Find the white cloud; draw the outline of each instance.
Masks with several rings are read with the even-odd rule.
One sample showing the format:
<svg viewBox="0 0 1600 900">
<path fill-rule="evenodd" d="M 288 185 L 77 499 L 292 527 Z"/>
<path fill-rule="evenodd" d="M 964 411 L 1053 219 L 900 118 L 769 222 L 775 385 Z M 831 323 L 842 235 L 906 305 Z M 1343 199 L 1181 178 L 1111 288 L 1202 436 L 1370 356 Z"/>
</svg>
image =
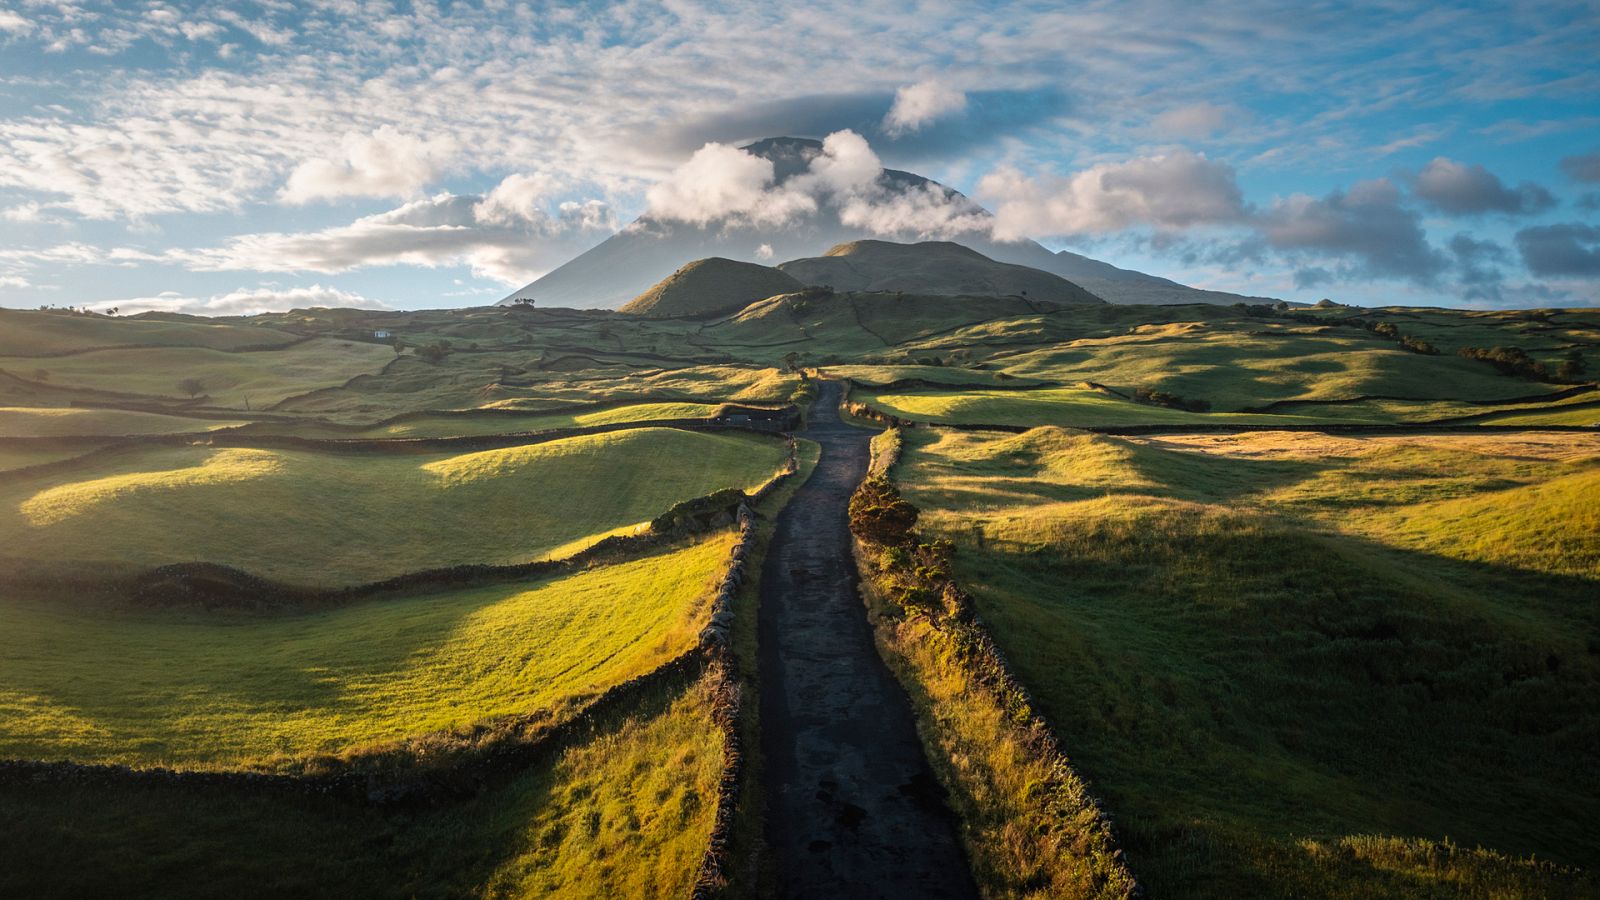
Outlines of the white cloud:
<svg viewBox="0 0 1600 900">
<path fill-rule="evenodd" d="M 929 80 L 898 88 L 894 101 L 883 122 L 884 131 L 892 137 L 917 131 L 937 120 L 965 109 L 967 102 L 966 95 L 937 81 Z"/>
<path fill-rule="evenodd" d="M 779 224 L 815 209 L 815 202 L 802 193 L 773 189 L 775 174 L 772 162 L 734 147 L 712 142 L 703 146 L 664 180 L 649 188 L 646 195 L 648 213 L 658 219 L 681 221 L 702 226 L 727 220 L 746 221 L 756 224 Z"/>
<path fill-rule="evenodd" d="M 887 184 L 881 161 L 864 137 L 845 129 L 826 136 L 820 152 L 783 182 L 775 184 L 773 163 L 739 149 L 713 143 L 704 146 L 664 181 L 649 189 L 650 215 L 660 219 L 682 221 L 702 226 L 753 225 L 776 227 L 792 225 L 826 208 L 838 216 L 843 224 L 885 236 L 942 237 L 989 228 L 988 217 L 972 204 L 931 184 L 913 187 Z"/>
<path fill-rule="evenodd" d="M 169 251 L 164 258 L 198 271 L 237 271 L 338 273 L 369 266 L 406 265 L 429 267 L 468 265 L 476 276 L 510 285 L 523 284 L 567 258 L 595 234 L 613 231 L 616 223 L 608 207 L 598 201 L 563 203 L 553 216 L 525 208 L 515 222 L 503 217 L 503 208 L 478 196 L 443 193 L 378 214 L 359 218 L 350 224 L 309 232 L 267 232 L 234 236 L 218 247 Z"/>
<path fill-rule="evenodd" d="M 541 207 L 552 195 L 558 186 L 558 180 L 546 173 L 514 174 L 507 177 L 488 193 L 475 211 L 475 216 L 479 221 L 494 224 L 509 224 L 517 221 L 534 222 L 543 215 Z"/>
<path fill-rule="evenodd" d="M 1152 119 L 1152 130 L 1159 134 L 1183 138 L 1206 138 L 1217 132 L 1234 112 L 1227 108 L 1204 102 L 1169 109 Z"/>
<path fill-rule="evenodd" d="M 385 125 L 367 134 L 347 134 L 342 141 L 340 152 L 332 158 L 310 160 L 296 167 L 280 195 L 286 202 L 301 204 L 314 200 L 344 197 L 407 197 L 417 194 L 434 178 L 457 150 L 456 142 L 448 136 L 420 138 Z"/>
<path fill-rule="evenodd" d="M 763 260 L 771 260 L 774 256 L 774 248 L 768 243 L 762 243 L 757 247 L 756 254 L 757 258 Z"/>
<path fill-rule="evenodd" d="M 16 35 L 26 35 L 34 30 L 34 23 L 13 11 L 0 8 L 0 32 Z"/>
<path fill-rule="evenodd" d="M 282 289 L 271 286 L 244 288 L 204 298 L 187 296 L 177 292 L 164 292 L 152 297 L 137 297 L 96 304 L 96 308 L 116 307 L 122 315 L 153 311 L 170 312 L 209 316 L 244 315 L 317 307 L 333 308 L 392 309 L 389 305 L 356 293 L 319 285 Z"/>
<path fill-rule="evenodd" d="M 978 197 L 994 204 L 996 239 L 1007 240 L 1050 235 L 1104 234 L 1138 226 L 1172 229 L 1240 221 L 1247 212 L 1231 165 L 1186 150 L 1166 154 L 1098 165 L 1066 178 L 1031 179 L 1014 168 L 1001 168 L 979 181 Z"/>
</svg>

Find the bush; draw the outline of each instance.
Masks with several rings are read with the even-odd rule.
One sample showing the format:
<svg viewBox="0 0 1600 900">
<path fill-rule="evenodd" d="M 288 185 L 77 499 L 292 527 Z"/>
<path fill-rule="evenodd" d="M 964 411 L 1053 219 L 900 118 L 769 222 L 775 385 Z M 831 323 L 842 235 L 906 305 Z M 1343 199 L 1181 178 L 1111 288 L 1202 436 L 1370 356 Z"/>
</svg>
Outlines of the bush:
<svg viewBox="0 0 1600 900">
<path fill-rule="evenodd" d="M 1586 361 L 1581 351 L 1574 349 L 1566 354 L 1562 363 L 1557 370 L 1557 376 L 1561 381 L 1580 382 L 1587 371 Z"/>
<path fill-rule="evenodd" d="M 453 352 L 451 345 L 443 340 L 420 346 L 416 348 L 416 355 L 425 362 L 437 365 Z"/>
<path fill-rule="evenodd" d="M 868 542 L 892 546 L 905 542 L 918 517 L 918 510 L 902 498 L 892 483 L 882 476 L 876 476 L 863 482 L 851 499 L 848 510 L 850 527 L 853 534 Z"/>
<path fill-rule="evenodd" d="M 1202 399 L 1187 399 L 1169 392 L 1152 390 L 1144 388 L 1134 388 L 1134 398 L 1136 402 L 1195 412 L 1208 412 L 1211 408 L 1210 402 Z"/>
<path fill-rule="evenodd" d="M 1503 374 L 1535 380 L 1543 380 L 1547 378 L 1548 372 L 1544 364 L 1529 357 L 1525 351 L 1517 347 L 1499 347 L 1489 348 L 1467 347 L 1459 350 L 1459 355 L 1465 358 L 1478 360 L 1492 365 Z"/>
<path fill-rule="evenodd" d="M 1438 349 L 1429 342 L 1410 336 L 1402 336 L 1400 340 L 1400 345 L 1405 350 L 1423 355 L 1439 355 Z"/>
</svg>

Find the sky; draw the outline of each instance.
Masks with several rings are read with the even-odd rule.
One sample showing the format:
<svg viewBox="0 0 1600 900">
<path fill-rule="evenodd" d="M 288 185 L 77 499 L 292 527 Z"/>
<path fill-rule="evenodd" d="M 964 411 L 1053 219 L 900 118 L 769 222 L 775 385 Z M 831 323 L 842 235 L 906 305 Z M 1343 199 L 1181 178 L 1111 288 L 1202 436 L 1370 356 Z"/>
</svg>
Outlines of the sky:
<svg viewBox="0 0 1600 900">
<path fill-rule="evenodd" d="M 1510 4 L 1185 2 L 630 2 L 609 4 L 317 2 L 205 3 L 0 1 L 0 307 L 69 306 L 230 314 L 309 306 L 424 308 L 489 304 L 646 214 L 703 227 L 757 210 L 780 226 L 800 202 L 736 147 L 767 135 L 831 137 L 833 173 L 813 173 L 812 198 L 855 205 L 865 221 L 893 220 L 901 238 L 955 238 L 975 224 L 923 204 L 885 209 L 883 196 L 859 189 L 876 164 L 918 172 L 963 192 L 996 214 L 981 225 L 998 239 L 1028 238 L 1200 287 L 1288 299 L 1492 308 L 1600 304 L 1600 3 L 1554 1 Z"/>
</svg>

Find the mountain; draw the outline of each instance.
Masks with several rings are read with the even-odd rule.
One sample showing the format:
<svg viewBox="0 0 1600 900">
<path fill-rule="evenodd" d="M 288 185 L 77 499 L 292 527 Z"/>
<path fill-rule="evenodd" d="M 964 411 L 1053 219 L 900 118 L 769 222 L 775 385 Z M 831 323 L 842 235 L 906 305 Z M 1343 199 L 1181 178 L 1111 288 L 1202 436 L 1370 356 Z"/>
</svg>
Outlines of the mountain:
<svg viewBox="0 0 1600 900">
<path fill-rule="evenodd" d="M 1103 300 L 1062 277 L 1031 267 L 998 262 L 956 242 L 934 241 L 906 244 L 874 240 L 861 240 L 837 245 L 822 256 L 800 259 L 780 264 L 777 269 L 808 285 L 826 285 L 839 291 L 856 292 L 889 291 L 936 295 L 1017 296 L 1063 304 L 1094 304 Z"/>
<path fill-rule="evenodd" d="M 543 306 L 614 308 L 628 302 L 678 269 L 685 261 L 714 257 L 747 262 L 814 257 L 839 244 L 894 235 L 872 233 L 858 225 L 847 225 L 833 204 L 825 203 L 799 221 L 781 226 L 760 226 L 725 222 L 702 226 L 644 215 L 598 245 L 508 296 L 502 303 L 530 297 Z M 1026 266 L 1058 275 L 1113 303 L 1230 303 L 1263 299 L 1189 288 L 1167 279 L 1117 267 L 1070 252 L 1054 253 L 1034 241 L 1002 242 L 991 239 L 984 227 L 961 232 L 959 243 L 995 261 Z M 887 197 L 905 199 L 911 206 L 935 196 L 971 221 L 984 222 L 993 216 L 958 192 L 914 173 L 884 168 L 879 183 Z M 778 186 L 808 172 L 812 161 L 822 154 L 822 142 L 801 138 L 780 137 L 760 140 L 741 149 L 772 162 Z"/>
<path fill-rule="evenodd" d="M 689 262 L 620 308 L 621 313 L 657 318 L 691 316 L 707 316 L 736 311 L 757 300 L 802 290 L 805 284 L 778 269 L 758 264 L 715 257 Z"/>
</svg>

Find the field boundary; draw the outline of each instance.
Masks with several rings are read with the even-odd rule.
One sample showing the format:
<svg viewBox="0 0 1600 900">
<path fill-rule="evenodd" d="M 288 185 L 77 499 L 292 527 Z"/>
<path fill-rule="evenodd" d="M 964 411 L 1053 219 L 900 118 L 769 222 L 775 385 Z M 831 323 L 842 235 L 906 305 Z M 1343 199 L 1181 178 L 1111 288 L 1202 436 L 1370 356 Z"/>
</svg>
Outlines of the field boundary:
<svg viewBox="0 0 1600 900">
<path fill-rule="evenodd" d="M 872 536 L 857 531 L 855 556 L 869 605 L 894 606 L 906 618 L 922 619 L 943 646 L 934 651 L 940 664 L 966 684 L 964 695 L 994 706 L 1008 738 L 1015 741 L 1036 777 L 1023 801 L 1031 813 L 1024 829 L 1042 836 L 1064 826 L 1079 831 L 1076 839 L 1041 851 L 1067 854 L 1073 861 L 1064 867 L 1081 891 L 1097 897 L 1143 897 L 1143 888 L 1128 868 L 1109 815 L 1070 763 L 1058 736 L 1043 717 L 975 609 L 972 598 L 937 561 L 923 567 L 913 563 L 912 590 L 919 600 L 897 600 L 885 567 L 869 559 L 869 550 L 899 550 L 913 556 L 936 547 L 921 544 L 907 529 L 885 543 L 881 530 Z M 875 438 L 869 469 L 852 503 L 852 529 L 857 528 L 856 499 L 866 500 L 864 507 L 886 499 L 868 497 L 869 485 L 879 481 L 895 493 L 891 503 L 910 511 L 914 522 L 916 508 L 898 496 L 891 477 L 904 449 L 902 436 L 891 427 Z M 945 785 L 952 795 L 960 795 L 964 786 L 961 768 L 945 756 L 936 732 L 959 730 L 960 716 L 936 713 L 937 699 L 922 691 L 913 691 L 913 705 L 919 708 L 918 727 L 929 754 L 941 756 L 940 774 L 957 783 Z M 893 669 L 915 679 L 920 663 L 902 648 L 895 625 L 874 609 L 874 627 L 880 652 L 895 657 Z M 975 845 L 971 825 L 963 821 L 963 842 L 976 863 L 995 848 Z M 1030 893 L 1041 886 L 1034 880 L 1031 888 L 1008 883 L 988 885 L 998 895 Z M 1028 877 L 992 860 L 987 868 L 999 878 L 1040 878 L 1041 872 Z M 1036 860 L 1038 869 L 1050 870 L 1050 860 Z M 983 761 L 969 758 L 968 765 L 983 767 Z"/>
</svg>

